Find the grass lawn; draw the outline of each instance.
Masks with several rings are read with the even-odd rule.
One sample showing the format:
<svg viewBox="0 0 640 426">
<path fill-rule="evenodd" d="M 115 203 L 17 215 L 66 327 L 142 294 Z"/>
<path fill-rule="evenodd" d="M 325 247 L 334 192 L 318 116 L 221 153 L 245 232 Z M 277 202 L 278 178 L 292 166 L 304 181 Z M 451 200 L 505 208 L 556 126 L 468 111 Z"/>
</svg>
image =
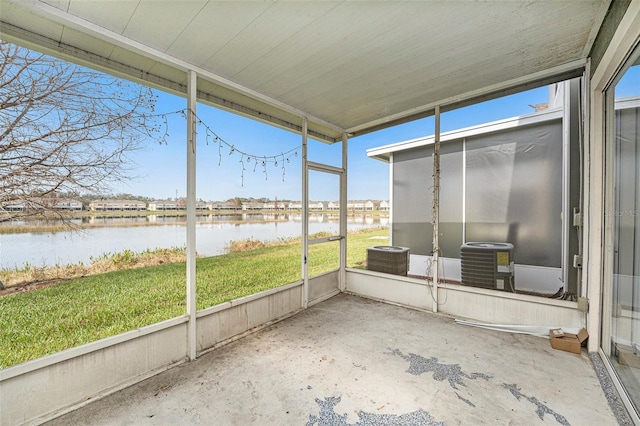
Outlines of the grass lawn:
<svg viewBox="0 0 640 426">
<path fill-rule="evenodd" d="M 0 298 L 0 368 L 4 368 L 77 346 L 185 314 L 186 310 L 186 268 L 184 262 L 112 272 L 68 281 L 40 289 Z M 198 310 L 261 291 L 301 280 L 301 243 L 290 244 L 198 259 L 196 277 Z M 378 237 L 388 236 L 388 229 L 376 230 L 348 235 L 347 266 L 356 266 L 366 259 L 366 247 L 388 243 Z M 338 242 L 309 246 L 309 275 L 312 276 L 338 268 Z"/>
</svg>

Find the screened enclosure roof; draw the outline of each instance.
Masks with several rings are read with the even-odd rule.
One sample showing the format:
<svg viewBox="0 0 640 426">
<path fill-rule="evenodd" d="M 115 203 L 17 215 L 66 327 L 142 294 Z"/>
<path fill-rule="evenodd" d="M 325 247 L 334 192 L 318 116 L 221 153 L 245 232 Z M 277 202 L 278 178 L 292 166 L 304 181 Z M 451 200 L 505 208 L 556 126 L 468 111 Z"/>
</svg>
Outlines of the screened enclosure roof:
<svg viewBox="0 0 640 426">
<path fill-rule="evenodd" d="M 609 6 L 609 0 L 550 1 L 546 0 L 477 2 L 473 1 L 419 1 L 357 2 L 345 1 L 301 2 L 215 1 L 203 0 L 181 1 L 132 0 L 112 1 L 78 0 L 0 0 L 0 37 L 11 41 L 179 94 L 186 94 L 187 70 L 197 71 L 200 101 L 296 131 L 301 131 L 301 117 L 307 117 L 310 137 L 331 142 L 340 139 L 345 131 L 353 136 L 432 114 L 435 105 L 451 108 L 512 90 L 571 77 L 580 73 Z"/>
<path fill-rule="evenodd" d="M 516 128 L 521 128 L 535 125 L 554 120 L 561 120 L 563 116 L 563 111 L 560 106 L 559 108 L 551 109 L 524 115 L 486 123 L 442 133 L 440 139 L 442 143 L 454 141 L 459 141 L 463 139 L 496 133 L 501 133 Z M 394 153 L 421 148 L 435 143 L 435 135 L 422 137 L 378 147 L 367 149 L 367 156 L 388 163 Z"/>
</svg>

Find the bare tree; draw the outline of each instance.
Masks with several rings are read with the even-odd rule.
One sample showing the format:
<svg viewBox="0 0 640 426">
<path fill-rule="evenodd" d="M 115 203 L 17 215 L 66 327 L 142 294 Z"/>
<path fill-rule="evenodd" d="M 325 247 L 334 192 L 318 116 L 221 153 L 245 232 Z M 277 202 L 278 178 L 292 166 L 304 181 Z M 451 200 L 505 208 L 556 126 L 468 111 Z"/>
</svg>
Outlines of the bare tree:
<svg viewBox="0 0 640 426">
<path fill-rule="evenodd" d="M 129 154 L 138 149 L 159 129 L 153 114 L 156 98 L 148 88 L 11 44 L 0 40 L 0 205 L 6 212 L 0 215 L 0 222 L 16 215 L 41 214 L 48 211 L 56 211 L 50 200 L 58 193 L 72 194 L 106 192 L 114 183 L 127 179 L 132 171 Z M 26 212 L 6 214 L 9 210 L 20 210 L 26 206 Z"/>
</svg>

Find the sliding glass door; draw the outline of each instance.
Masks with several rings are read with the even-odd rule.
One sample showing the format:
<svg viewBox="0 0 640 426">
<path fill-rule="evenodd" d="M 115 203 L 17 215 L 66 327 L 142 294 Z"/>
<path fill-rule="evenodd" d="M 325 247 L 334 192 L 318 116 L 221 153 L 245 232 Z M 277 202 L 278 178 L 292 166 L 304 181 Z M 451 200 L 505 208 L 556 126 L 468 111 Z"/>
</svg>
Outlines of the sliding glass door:
<svg viewBox="0 0 640 426">
<path fill-rule="evenodd" d="M 603 322 L 603 351 L 608 355 L 614 370 L 636 410 L 640 407 L 640 48 L 636 48 L 611 87 L 607 90 L 607 123 L 609 207 L 606 212 L 608 239 L 612 248 L 609 256 L 605 279 L 606 306 L 604 310 L 606 317 Z"/>
</svg>

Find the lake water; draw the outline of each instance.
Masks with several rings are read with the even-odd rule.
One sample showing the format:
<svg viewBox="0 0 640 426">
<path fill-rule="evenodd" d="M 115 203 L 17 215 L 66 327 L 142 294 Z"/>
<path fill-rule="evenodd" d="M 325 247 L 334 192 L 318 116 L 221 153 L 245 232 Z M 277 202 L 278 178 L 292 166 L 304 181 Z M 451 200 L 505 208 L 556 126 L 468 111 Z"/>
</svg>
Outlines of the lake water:
<svg viewBox="0 0 640 426">
<path fill-rule="evenodd" d="M 106 218 L 83 218 L 84 221 L 109 225 L 154 222 L 154 226 L 103 227 L 78 231 L 64 231 L 52 233 L 28 233 L 0 235 L 0 268 L 21 267 L 27 263 L 36 266 L 64 265 L 80 262 L 89 263 L 91 259 L 106 253 L 116 253 L 128 249 L 135 251 L 158 248 L 184 247 L 186 243 L 186 227 L 180 217 L 154 217 Z M 224 254 L 230 241 L 249 239 L 270 241 L 301 235 L 301 216 L 293 214 L 269 215 L 252 214 L 223 216 L 213 215 L 199 216 L 196 228 L 196 251 L 201 256 L 212 256 Z M 337 215 L 310 215 L 309 226 L 309 233 L 328 232 L 338 235 L 339 226 Z M 347 228 L 350 230 L 388 225 L 388 219 L 369 216 L 349 217 Z"/>
</svg>

